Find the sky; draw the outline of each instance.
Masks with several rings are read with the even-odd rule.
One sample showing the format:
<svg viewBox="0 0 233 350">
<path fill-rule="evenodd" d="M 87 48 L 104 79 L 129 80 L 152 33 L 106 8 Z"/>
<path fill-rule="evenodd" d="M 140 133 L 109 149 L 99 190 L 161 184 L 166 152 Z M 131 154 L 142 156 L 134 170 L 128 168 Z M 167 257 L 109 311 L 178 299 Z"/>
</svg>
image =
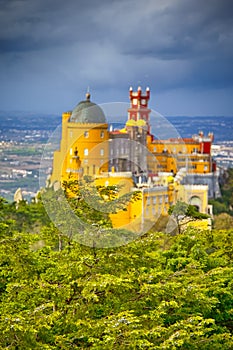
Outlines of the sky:
<svg viewBox="0 0 233 350">
<path fill-rule="evenodd" d="M 58 114 L 73 109 L 78 102 L 83 99 L 88 88 L 93 102 L 100 104 L 114 102 L 128 102 L 128 92 L 130 85 L 136 90 L 139 84 L 144 91 L 148 85 L 151 91 L 150 107 L 165 116 L 180 115 L 188 116 L 193 115 L 233 116 L 233 0 L 227 0 L 59 0 L 0 0 L 0 111 L 27 111 Z"/>
</svg>

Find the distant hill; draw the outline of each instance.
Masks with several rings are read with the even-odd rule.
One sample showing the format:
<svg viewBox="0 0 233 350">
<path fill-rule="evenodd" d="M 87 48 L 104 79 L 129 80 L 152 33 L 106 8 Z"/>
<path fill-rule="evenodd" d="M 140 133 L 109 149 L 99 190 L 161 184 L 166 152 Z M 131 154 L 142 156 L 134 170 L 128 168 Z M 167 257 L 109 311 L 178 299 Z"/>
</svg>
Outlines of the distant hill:
<svg viewBox="0 0 233 350">
<path fill-rule="evenodd" d="M 197 133 L 201 130 L 206 134 L 210 132 L 214 132 L 214 142 L 229 141 L 233 141 L 233 117 L 215 116 L 190 116 L 187 117 L 183 116 L 171 116 L 166 118 L 173 126 L 181 137 L 189 137 Z M 53 131 L 61 122 L 61 116 L 57 115 L 43 114 L 38 114 L 26 112 L 4 112 L 0 111 L 0 129 L 1 131 L 13 129 L 24 130 L 42 130 Z M 152 134 L 156 127 L 156 122 L 154 126 L 152 120 Z"/>
<path fill-rule="evenodd" d="M 60 124 L 61 120 L 61 116 L 56 115 L 42 114 L 37 114 L 22 112 L 14 112 L 8 113 L 0 112 L 0 130 L 18 129 L 21 130 L 53 130 Z"/>
<path fill-rule="evenodd" d="M 189 137 L 195 134 L 199 131 L 203 131 L 205 135 L 210 132 L 214 132 L 214 142 L 229 141 L 233 141 L 233 116 L 226 116 L 228 117 L 220 116 L 206 116 L 198 117 L 194 116 L 190 117 L 178 116 L 166 117 L 175 127 L 182 137 Z"/>
</svg>

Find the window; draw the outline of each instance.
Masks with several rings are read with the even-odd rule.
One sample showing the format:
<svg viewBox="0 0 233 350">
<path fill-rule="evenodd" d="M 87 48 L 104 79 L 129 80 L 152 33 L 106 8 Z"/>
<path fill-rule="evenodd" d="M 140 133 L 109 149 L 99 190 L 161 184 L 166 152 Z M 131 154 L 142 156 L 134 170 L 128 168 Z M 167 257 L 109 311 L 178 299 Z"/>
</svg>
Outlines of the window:
<svg viewBox="0 0 233 350">
<path fill-rule="evenodd" d="M 100 149 L 100 156 L 104 156 L 104 149 Z"/>
<path fill-rule="evenodd" d="M 75 157 L 78 157 L 78 151 L 77 147 L 75 147 L 74 154 Z"/>
<path fill-rule="evenodd" d="M 156 148 L 155 146 L 153 149 L 153 150 L 155 153 L 157 149 Z"/>
<path fill-rule="evenodd" d="M 88 131 L 84 131 L 84 137 L 87 138 L 89 137 L 89 132 Z"/>
<path fill-rule="evenodd" d="M 70 148 L 70 155 L 72 155 L 73 151 L 72 152 L 72 148 Z"/>
<path fill-rule="evenodd" d="M 88 149 L 86 147 L 84 150 L 84 156 L 88 156 Z"/>
<path fill-rule="evenodd" d="M 73 131 L 70 131 L 70 138 L 74 137 L 73 136 Z"/>
<path fill-rule="evenodd" d="M 88 159 L 84 159 L 84 164 L 88 164 Z"/>
<path fill-rule="evenodd" d="M 104 138 L 104 131 L 101 131 L 100 136 L 102 138 Z"/>
<path fill-rule="evenodd" d="M 153 204 L 156 204 L 157 199 L 155 195 L 153 198 Z"/>
<path fill-rule="evenodd" d="M 150 197 L 147 197 L 146 200 L 146 205 L 150 205 Z"/>
</svg>

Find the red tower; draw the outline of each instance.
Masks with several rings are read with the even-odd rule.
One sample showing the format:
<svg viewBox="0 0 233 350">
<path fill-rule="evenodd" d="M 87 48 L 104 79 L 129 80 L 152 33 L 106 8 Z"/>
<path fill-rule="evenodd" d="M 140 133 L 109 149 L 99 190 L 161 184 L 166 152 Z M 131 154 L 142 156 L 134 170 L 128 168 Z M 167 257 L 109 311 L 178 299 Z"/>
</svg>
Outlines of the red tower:
<svg viewBox="0 0 233 350">
<path fill-rule="evenodd" d="M 143 120 L 146 122 L 147 128 L 147 132 L 150 133 L 150 123 L 149 116 L 151 111 L 148 107 L 148 103 L 150 98 L 150 91 L 149 87 L 146 88 L 146 92 L 144 94 L 141 90 L 141 86 L 140 88 L 139 86 L 137 91 L 133 91 L 133 87 L 130 87 L 129 92 L 130 103 L 130 107 L 128 110 L 128 120 L 132 120 L 136 121 Z"/>
</svg>

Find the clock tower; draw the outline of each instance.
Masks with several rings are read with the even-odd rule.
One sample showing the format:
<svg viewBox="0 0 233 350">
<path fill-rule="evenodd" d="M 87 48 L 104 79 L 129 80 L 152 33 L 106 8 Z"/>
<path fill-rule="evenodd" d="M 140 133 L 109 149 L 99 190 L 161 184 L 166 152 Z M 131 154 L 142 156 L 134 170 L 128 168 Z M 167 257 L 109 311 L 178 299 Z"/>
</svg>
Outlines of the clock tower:
<svg viewBox="0 0 233 350">
<path fill-rule="evenodd" d="M 137 91 L 133 91 L 133 87 L 130 87 L 129 92 L 130 103 L 130 107 L 128 110 L 128 120 L 131 120 L 137 122 L 141 120 L 145 121 L 147 133 L 151 134 L 150 133 L 149 115 L 151 111 L 148 107 L 148 103 L 150 98 L 150 91 L 149 87 L 146 88 L 146 92 L 144 94 L 141 90 L 141 87 L 139 86 Z"/>
<path fill-rule="evenodd" d="M 129 92 L 130 103 L 130 107 L 128 110 L 128 119 L 126 123 L 126 129 L 130 140 L 135 141 L 131 144 L 130 149 L 131 171 L 135 174 L 147 174 L 147 135 L 150 135 L 150 123 L 149 116 L 151 111 L 148 107 L 148 103 L 150 98 L 150 90 L 147 86 L 146 92 L 142 92 L 139 86 L 137 91 L 133 91 L 133 87 L 130 87 Z"/>
</svg>

